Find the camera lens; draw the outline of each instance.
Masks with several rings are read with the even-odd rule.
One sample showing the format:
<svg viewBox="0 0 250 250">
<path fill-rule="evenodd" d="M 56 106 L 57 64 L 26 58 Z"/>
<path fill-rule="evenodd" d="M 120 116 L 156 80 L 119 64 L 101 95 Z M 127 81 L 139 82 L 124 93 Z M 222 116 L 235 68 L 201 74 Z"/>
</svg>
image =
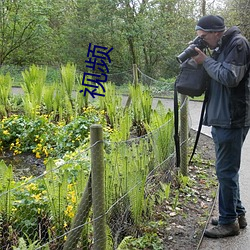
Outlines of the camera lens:
<svg viewBox="0 0 250 250">
<path fill-rule="evenodd" d="M 195 47 L 197 47 L 201 50 L 205 49 L 207 46 L 207 44 L 201 37 L 197 36 L 192 42 L 181 54 L 176 57 L 178 62 L 181 63 L 182 63 L 187 60 L 187 59 L 196 55 L 198 55 L 199 54 L 195 51 Z"/>
<path fill-rule="evenodd" d="M 185 61 L 189 58 L 194 56 L 198 54 L 195 50 L 194 48 L 197 46 L 195 44 L 191 44 L 189 47 L 184 50 L 181 54 L 177 56 L 177 60 L 179 63 L 183 63 Z"/>
</svg>

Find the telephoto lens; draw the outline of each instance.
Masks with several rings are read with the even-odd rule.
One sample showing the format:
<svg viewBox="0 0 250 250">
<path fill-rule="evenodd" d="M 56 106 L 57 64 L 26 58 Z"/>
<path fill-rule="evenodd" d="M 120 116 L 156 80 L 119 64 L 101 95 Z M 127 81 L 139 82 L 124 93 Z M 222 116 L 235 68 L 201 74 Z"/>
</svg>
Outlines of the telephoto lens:
<svg viewBox="0 0 250 250">
<path fill-rule="evenodd" d="M 197 36 L 183 52 L 176 57 L 178 62 L 181 63 L 182 63 L 188 59 L 198 54 L 195 50 L 195 47 L 200 48 L 198 49 L 202 50 L 206 48 L 207 48 L 207 44 L 201 37 Z"/>
</svg>

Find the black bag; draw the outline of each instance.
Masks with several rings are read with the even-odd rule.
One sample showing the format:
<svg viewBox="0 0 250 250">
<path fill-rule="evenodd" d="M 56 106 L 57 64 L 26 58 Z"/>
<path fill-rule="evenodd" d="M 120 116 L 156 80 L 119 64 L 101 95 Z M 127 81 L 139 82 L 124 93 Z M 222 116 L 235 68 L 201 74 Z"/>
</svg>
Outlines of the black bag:
<svg viewBox="0 0 250 250">
<path fill-rule="evenodd" d="M 204 68 L 203 65 L 199 65 L 191 58 L 181 64 L 180 69 L 181 67 L 180 73 L 177 78 L 175 83 L 177 92 L 186 95 L 193 97 L 196 96 L 201 96 L 205 91 L 207 87 L 207 82 L 209 78 L 207 73 Z"/>
<path fill-rule="evenodd" d="M 208 92 L 207 89 L 209 78 L 207 73 L 202 65 L 199 65 L 191 58 L 181 64 L 181 70 L 175 82 L 174 97 L 174 114 L 175 134 L 174 136 L 176 152 L 176 166 L 180 168 L 180 149 L 179 132 L 178 134 L 179 127 L 178 118 L 179 120 L 178 107 L 178 92 L 184 95 L 192 96 L 201 96 L 205 91 L 205 95 L 202 107 L 199 125 L 191 157 L 190 158 L 189 163 L 191 162 L 197 146 L 202 126 L 202 122 L 205 110 L 207 100 L 207 96 Z"/>
</svg>

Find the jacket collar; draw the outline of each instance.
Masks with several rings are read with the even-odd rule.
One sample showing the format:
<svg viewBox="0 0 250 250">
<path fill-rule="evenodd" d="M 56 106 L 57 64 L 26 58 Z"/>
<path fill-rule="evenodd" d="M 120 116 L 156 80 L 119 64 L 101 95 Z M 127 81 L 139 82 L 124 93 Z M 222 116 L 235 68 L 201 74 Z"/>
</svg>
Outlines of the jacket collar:
<svg viewBox="0 0 250 250">
<path fill-rule="evenodd" d="M 220 42 L 219 40 L 219 44 L 218 47 L 214 49 L 213 54 L 213 58 L 217 58 L 218 56 L 221 52 L 223 48 L 224 47 L 228 44 L 229 40 L 230 42 L 232 38 L 233 37 L 237 35 L 242 33 L 241 32 L 240 29 L 236 26 L 234 26 L 225 31 L 224 35 L 222 37 Z"/>
</svg>

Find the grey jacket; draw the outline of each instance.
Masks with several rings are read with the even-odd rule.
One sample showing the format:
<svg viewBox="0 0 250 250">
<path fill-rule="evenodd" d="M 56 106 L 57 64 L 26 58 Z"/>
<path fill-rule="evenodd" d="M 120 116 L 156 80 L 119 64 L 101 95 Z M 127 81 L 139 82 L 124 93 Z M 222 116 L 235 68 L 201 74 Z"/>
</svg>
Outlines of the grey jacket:
<svg viewBox="0 0 250 250">
<path fill-rule="evenodd" d="M 217 126 L 225 128 L 238 128 L 248 126 L 250 126 L 250 66 L 250 46 L 247 40 L 240 34 L 240 30 L 236 27 L 233 27 L 225 32 L 218 50 L 214 50 L 212 57 L 207 57 L 203 64 L 205 69 L 211 78 L 209 87 L 207 107 L 204 119 L 204 125 L 213 126 Z"/>
</svg>

